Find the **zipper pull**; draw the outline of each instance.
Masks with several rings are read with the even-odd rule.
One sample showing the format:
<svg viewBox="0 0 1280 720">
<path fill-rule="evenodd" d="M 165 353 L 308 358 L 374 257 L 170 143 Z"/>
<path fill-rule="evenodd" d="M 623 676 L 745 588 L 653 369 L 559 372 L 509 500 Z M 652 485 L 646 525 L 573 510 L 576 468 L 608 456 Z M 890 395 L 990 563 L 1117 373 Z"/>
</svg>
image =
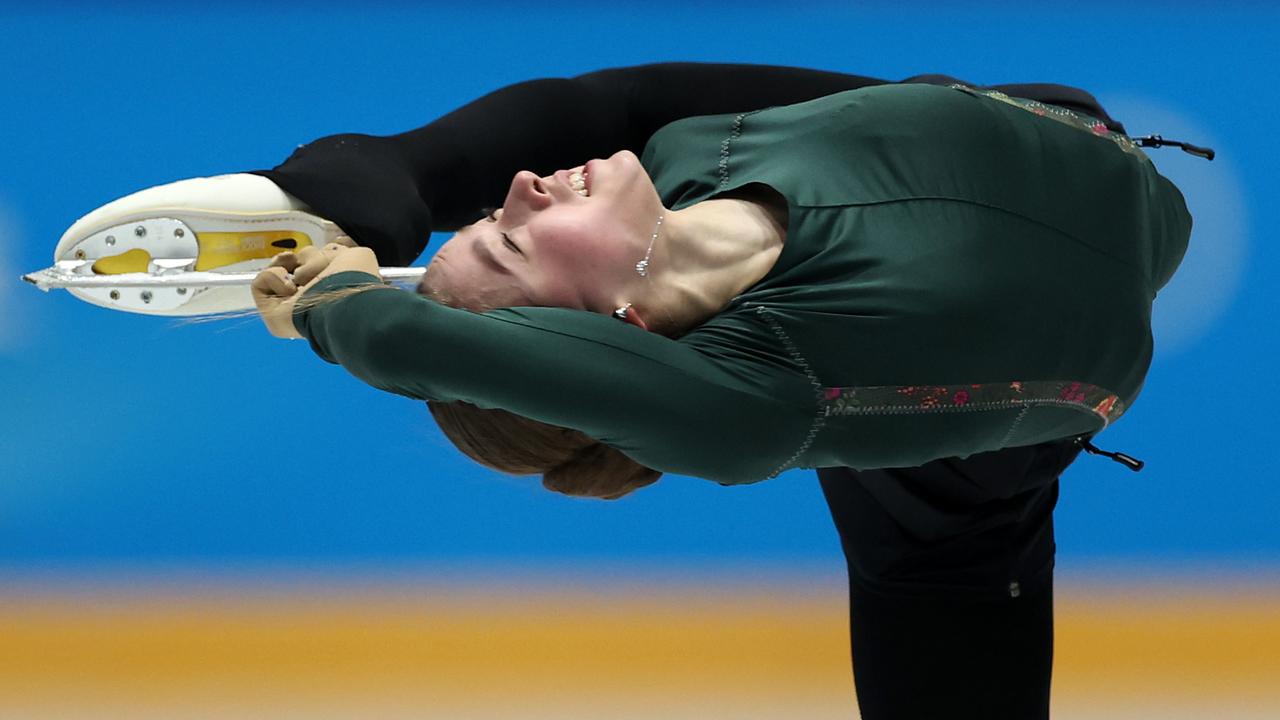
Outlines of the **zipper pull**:
<svg viewBox="0 0 1280 720">
<path fill-rule="evenodd" d="M 1196 146 L 1184 142 L 1171 140 L 1165 140 L 1162 136 L 1157 134 L 1138 138 L 1130 138 L 1138 145 L 1144 147 L 1150 147 L 1175 146 L 1180 147 L 1183 151 L 1206 159 L 1211 161 L 1215 158 L 1216 154 L 1213 149 Z"/>
<path fill-rule="evenodd" d="M 1101 450 L 1093 445 L 1090 441 L 1083 436 L 1076 438 L 1076 444 L 1081 445 L 1086 452 L 1107 457 L 1127 467 L 1131 470 L 1135 472 L 1141 471 L 1145 465 L 1145 462 L 1119 452 L 1109 452 Z"/>
</svg>

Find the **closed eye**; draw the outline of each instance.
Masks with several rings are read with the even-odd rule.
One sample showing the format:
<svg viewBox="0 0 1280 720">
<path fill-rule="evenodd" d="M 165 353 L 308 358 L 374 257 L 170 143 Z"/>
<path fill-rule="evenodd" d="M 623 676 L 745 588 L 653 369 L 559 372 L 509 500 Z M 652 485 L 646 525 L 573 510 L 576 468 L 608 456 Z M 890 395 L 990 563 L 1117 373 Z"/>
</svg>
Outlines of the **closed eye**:
<svg viewBox="0 0 1280 720">
<path fill-rule="evenodd" d="M 503 240 L 504 246 L 516 253 L 523 255 L 523 254 L 518 245 L 515 244 L 507 233 L 503 232 L 501 234 Z M 490 222 L 497 222 L 497 209 L 492 208 L 487 211 L 486 221 Z"/>
</svg>

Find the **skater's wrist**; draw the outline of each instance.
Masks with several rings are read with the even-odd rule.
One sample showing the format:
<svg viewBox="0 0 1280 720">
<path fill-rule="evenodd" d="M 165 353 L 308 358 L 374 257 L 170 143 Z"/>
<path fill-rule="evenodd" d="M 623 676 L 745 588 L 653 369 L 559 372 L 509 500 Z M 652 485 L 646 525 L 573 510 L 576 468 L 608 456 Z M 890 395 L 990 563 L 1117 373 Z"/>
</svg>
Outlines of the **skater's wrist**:
<svg viewBox="0 0 1280 720">
<path fill-rule="evenodd" d="M 310 313 L 326 304 L 326 296 L 333 296 L 333 302 L 341 298 L 336 297 L 338 292 L 345 289 L 372 285 L 385 286 L 380 276 L 359 270 L 345 270 L 318 278 L 312 284 L 300 293 L 299 300 L 293 307 L 292 316 L 293 325 L 301 337 L 309 339 L 308 327 Z"/>
</svg>

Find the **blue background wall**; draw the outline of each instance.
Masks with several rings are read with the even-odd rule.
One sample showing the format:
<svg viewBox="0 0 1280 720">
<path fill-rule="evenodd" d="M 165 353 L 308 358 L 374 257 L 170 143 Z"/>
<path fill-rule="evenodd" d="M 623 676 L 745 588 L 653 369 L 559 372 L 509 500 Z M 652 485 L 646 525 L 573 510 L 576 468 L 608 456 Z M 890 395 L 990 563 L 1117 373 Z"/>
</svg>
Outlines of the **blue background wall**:
<svg viewBox="0 0 1280 720">
<path fill-rule="evenodd" d="M 137 4 L 109 11 L 77 4 L 0 11 L 0 397 L 0 567 L 15 571 L 161 565 L 334 567 L 368 563 L 559 569 L 582 566 L 839 565 L 839 544 L 812 473 L 794 470 L 771 482 L 735 489 L 675 476 L 617 503 L 568 499 L 542 491 L 535 479 L 507 479 L 472 465 L 447 445 L 420 404 L 375 391 L 312 356 L 305 345 L 271 339 L 256 320 L 192 326 L 104 310 L 18 283 L 18 274 L 47 266 L 57 237 L 78 216 L 119 195 L 174 179 L 273 166 L 300 143 L 333 132 L 391 133 L 420 125 L 486 92 L 516 81 L 664 60 L 731 61 L 807 66 L 894 79 L 938 71 L 981 83 L 1055 81 L 1087 88 L 1135 135 L 1158 133 L 1218 150 L 1212 164 L 1170 148 L 1149 151 L 1157 166 L 1182 188 L 1197 224 L 1183 268 L 1156 302 L 1156 355 L 1143 397 L 1098 443 L 1148 461 L 1140 475 L 1102 458 L 1083 456 L 1065 474 L 1059 516 L 1059 548 L 1064 566 L 1189 567 L 1267 564 L 1280 557 L 1280 489 L 1275 468 L 1278 340 L 1274 283 L 1280 143 L 1274 142 L 1280 95 L 1275 91 L 1280 15 L 1268 5 L 1075 4 L 1071 11 L 1023 5 L 921 5 L 907 12 L 875 4 L 646 2 L 615 5 L 500 3 L 473 7 L 313 4 L 307 9 L 236 3 L 208 11 L 169 4 Z"/>
</svg>

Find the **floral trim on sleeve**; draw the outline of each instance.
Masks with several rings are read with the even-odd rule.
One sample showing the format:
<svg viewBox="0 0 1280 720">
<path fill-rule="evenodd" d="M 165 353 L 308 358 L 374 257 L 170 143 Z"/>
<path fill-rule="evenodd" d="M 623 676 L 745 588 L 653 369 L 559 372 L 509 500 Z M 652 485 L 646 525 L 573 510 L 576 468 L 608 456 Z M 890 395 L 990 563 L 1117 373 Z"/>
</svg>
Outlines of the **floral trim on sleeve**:
<svg viewBox="0 0 1280 720">
<path fill-rule="evenodd" d="M 894 386 L 824 387 L 821 404 L 823 416 L 966 412 L 1049 405 L 1070 407 L 1097 416 L 1105 427 L 1120 417 L 1127 408 L 1116 394 L 1104 388 L 1077 381 L 1017 381 L 993 383 L 937 386 L 927 385 Z"/>
<path fill-rule="evenodd" d="M 979 89 L 961 84 L 952 84 L 948 87 L 974 95 L 984 96 L 1028 111 L 1042 117 L 1046 117 L 1087 132 L 1096 136 L 1110 139 L 1125 152 L 1150 162 L 1145 152 L 1125 134 L 1112 131 L 1101 121 L 1085 114 L 1074 112 L 1065 108 L 1028 99 L 1013 97 L 999 91 Z"/>
</svg>

